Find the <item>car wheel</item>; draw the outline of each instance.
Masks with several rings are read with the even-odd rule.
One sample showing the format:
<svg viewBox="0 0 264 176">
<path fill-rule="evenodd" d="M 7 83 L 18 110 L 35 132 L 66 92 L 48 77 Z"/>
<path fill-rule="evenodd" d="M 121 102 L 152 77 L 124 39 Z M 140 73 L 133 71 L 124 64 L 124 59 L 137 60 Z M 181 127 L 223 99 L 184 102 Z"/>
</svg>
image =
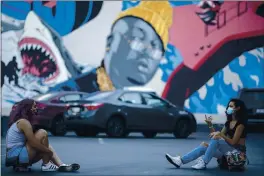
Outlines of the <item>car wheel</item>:
<svg viewBox="0 0 264 176">
<path fill-rule="evenodd" d="M 52 126 L 51 131 L 52 135 L 57 136 L 63 136 L 67 133 L 67 129 L 65 123 L 64 124 L 64 119 L 61 117 L 57 117 L 56 119 L 55 117 L 52 123 Z"/>
<path fill-rule="evenodd" d="M 190 128 L 191 128 L 189 120 L 179 120 L 176 125 L 173 133 L 176 138 L 187 138 L 190 134 Z"/>
<path fill-rule="evenodd" d="M 129 133 L 127 133 L 125 127 L 125 123 L 123 119 L 119 117 L 113 117 L 109 119 L 107 124 L 106 131 L 107 135 L 110 137 L 127 137 L 125 136 Z"/>
<path fill-rule="evenodd" d="M 154 138 L 157 134 L 157 132 L 144 132 L 142 133 L 145 138 Z"/>
<path fill-rule="evenodd" d="M 77 136 L 86 137 L 95 137 L 98 133 L 96 130 L 92 129 L 87 130 L 87 129 L 82 128 L 80 129 L 76 129 L 75 132 Z"/>
</svg>

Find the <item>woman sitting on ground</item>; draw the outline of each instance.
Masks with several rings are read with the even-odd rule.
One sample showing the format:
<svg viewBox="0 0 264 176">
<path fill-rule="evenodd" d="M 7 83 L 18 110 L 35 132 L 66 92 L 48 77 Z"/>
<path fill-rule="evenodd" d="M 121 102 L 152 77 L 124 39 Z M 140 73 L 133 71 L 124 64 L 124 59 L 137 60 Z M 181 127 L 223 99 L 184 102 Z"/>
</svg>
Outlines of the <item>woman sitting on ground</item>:
<svg viewBox="0 0 264 176">
<path fill-rule="evenodd" d="M 224 127 L 221 132 L 217 131 L 216 133 L 212 125 L 211 120 L 206 118 L 206 121 L 211 131 L 210 135 L 211 139 L 209 144 L 202 142 L 201 145 L 196 148 L 182 157 L 178 156 L 174 157 L 166 153 L 166 157 L 169 162 L 178 168 L 182 165 L 190 162 L 200 157 L 201 157 L 198 161 L 196 165 L 192 166 L 193 169 L 205 169 L 207 164 L 210 162 L 213 157 L 218 159 L 222 159 L 222 157 L 226 152 L 231 151 L 235 149 L 242 151 L 246 151 L 245 143 L 247 132 L 247 110 L 244 102 L 238 99 L 231 99 L 226 109 L 227 120 Z M 200 156 L 204 155 L 203 157 Z"/>
<path fill-rule="evenodd" d="M 37 105 L 35 101 L 30 99 L 25 99 L 18 103 L 15 109 L 10 113 L 9 128 L 6 137 L 6 148 L 7 146 L 6 162 L 7 166 L 16 165 L 17 163 L 22 164 L 28 164 L 30 165 L 35 163 L 42 159 L 43 163 L 41 167 L 42 171 L 71 171 L 80 169 L 78 164 L 67 165 L 62 162 L 57 155 L 54 150 L 49 143 L 48 138 L 47 132 L 42 129 L 37 130 L 34 134 L 33 129 L 33 117 L 37 112 Z M 16 158 L 15 164 L 11 162 Z"/>
</svg>

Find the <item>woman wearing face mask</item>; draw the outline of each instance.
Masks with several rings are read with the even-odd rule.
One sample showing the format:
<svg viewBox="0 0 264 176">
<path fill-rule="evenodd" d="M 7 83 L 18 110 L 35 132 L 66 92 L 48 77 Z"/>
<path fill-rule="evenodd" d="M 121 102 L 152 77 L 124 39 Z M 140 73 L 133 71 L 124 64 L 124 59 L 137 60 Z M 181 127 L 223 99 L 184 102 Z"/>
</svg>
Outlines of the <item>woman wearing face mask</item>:
<svg viewBox="0 0 264 176">
<path fill-rule="evenodd" d="M 211 130 L 210 136 L 211 140 L 210 140 L 209 144 L 203 142 L 202 144 L 193 150 L 182 157 L 178 156 L 174 157 L 166 153 L 166 159 L 172 164 L 178 168 L 182 165 L 190 162 L 200 157 L 201 157 L 198 161 L 192 168 L 195 169 L 205 169 L 207 164 L 210 162 L 213 157 L 218 158 L 216 159 L 221 159 L 226 152 L 231 151 L 235 149 L 239 150 L 244 151 L 246 150 L 245 143 L 247 132 L 247 109 L 243 101 L 236 99 L 231 99 L 227 106 L 226 111 L 227 120 L 221 132 L 214 130 L 210 121 L 206 117 L 206 121 L 209 121 L 209 127 Z M 200 156 L 204 155 L 203 157 Z"/>
<path fill-rule="evenodd" d="M 41 171 L 71 171 L 78 170 L 80 166 L 77 164 L 66 165 L 61 161 L 49 143 L 48 138 L 47 132 L 41 128 L 34 133 L 33 131 L 34 121 L 34 116 L 37 112 L 37 105 L 35 101 L 31 99 L 25 99 L 20 102 L 17 105 L 10 115 L 9 124 L 9 128 L 6 137 L 6 145 L 7 149 L 6 158 L 6 166 L 13 166 L 18 164 L 22 165 L 33 164 L 37 162 L 42 159 L 43 163 L 41 167 Z"/>
</svg>

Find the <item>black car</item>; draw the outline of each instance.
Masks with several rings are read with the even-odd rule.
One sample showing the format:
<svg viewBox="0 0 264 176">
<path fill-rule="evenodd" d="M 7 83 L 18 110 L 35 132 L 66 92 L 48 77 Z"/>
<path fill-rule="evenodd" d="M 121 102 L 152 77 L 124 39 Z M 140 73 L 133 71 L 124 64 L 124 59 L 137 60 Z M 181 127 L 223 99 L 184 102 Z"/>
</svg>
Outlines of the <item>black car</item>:
<svg viewBox="0 0 264 176">
<path fill-rule="evenodd" d="M 65 113 L 65 121 L 68 129 L 73 130 L 80 136 L 95 136 L 100 132 L 106 132 L 109 137 L 126 137 L 131 132 L 142 132 L 145 137 L 150 138 L 155 137 L 157 133 L 173 133 L 176 138 L 187 138 L 191 133 L 196 131 L 196 121 L 193 115 L 182 108 L 180 108 L 159 97 L 154 92 L 140 91 L 123 89 L 119 90 L 102 92 L 95 92 L 82 100 L 68 105 L 68 109 Z"/>
<path fill-rule="evenodd" d="M 239 93 L 239 98 L 244 101 L 248 109 L 249 118 L 248 119 L 248 124 L 251 125 L 262 126 L 263 129 L 264 123 L 264 89 L 262 88 L 255 88 L 253 89 L 242 89 Z"/>
</svg>

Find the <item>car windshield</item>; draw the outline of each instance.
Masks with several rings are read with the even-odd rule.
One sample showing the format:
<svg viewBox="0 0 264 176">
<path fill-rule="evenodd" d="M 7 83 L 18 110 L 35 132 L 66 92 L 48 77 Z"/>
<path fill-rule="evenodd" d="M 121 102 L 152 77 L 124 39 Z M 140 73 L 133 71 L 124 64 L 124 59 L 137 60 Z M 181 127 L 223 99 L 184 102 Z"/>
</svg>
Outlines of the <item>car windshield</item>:
<svg viewBox="0 0 264 176">
<path fill-rule="evenodd" d="M 258 108 L 263 108 L 264 106 L 264 91 L 244 91 L 246 92 L 242 92 L 240 96 L 240 99 L 244 101 L 247 107 L 247 108 L 251 109 Z"/>
<path fill-rule="evenodd" d="M 46 101 L 50 99 L 51 98 L 57 94 L 54 93 L 50 93 L 46 94 L 34 97 L 33 99 L 37 101 Z"/>
<path fill-rule="evenodd" d="M 83 98 L 85 100 L 93 101 L 98 100 L 100 100 L 108 97 L 114 93 L 112 92 L 97 92 L 93 93 Z"/>
</svg>

